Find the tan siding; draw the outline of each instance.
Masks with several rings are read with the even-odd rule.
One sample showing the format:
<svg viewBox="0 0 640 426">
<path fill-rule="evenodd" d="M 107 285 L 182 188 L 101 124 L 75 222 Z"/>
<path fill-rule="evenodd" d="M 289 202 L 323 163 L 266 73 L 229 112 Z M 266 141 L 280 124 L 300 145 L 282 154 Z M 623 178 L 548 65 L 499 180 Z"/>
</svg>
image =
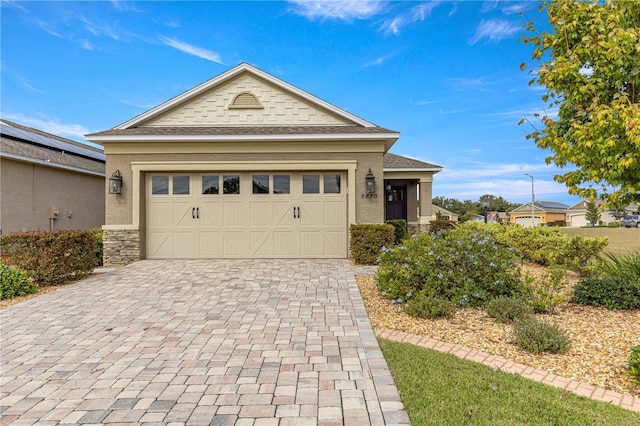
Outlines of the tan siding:
<svg viewBox="0 0 640 426">
<path fill-rule="evenodd" d="M 290 94 L 277 89 L 264 81 L 245 73 L 228 82 L 209 91 L 195 98 L 185 105 L 181 105 L 153 120 L 143 126 L 193 126 L 214 125 L 218 126 L 285 125 L 344 125 L 353 124 L 333 114 L 315 107 Z M 262 105 L 263 109 L 228 109 L 234 97 L 241 92 L 248 92 L 253 93 Z"/>
<path fill-rule="evenodd" d="M 104 178 L 16 161 L 2 158 L 0 172 L 1 189 L 0 224 L 3 233 L 18 232 L 50 228 L 49 211 L 51 207 L 58 208 L 61 214 L 54 222 L 55 229 L 89 229 L 104 225 L 105 187 Z M 68 217 L 68 211 L 72 211 L 72 218 Z"/>
</svg>

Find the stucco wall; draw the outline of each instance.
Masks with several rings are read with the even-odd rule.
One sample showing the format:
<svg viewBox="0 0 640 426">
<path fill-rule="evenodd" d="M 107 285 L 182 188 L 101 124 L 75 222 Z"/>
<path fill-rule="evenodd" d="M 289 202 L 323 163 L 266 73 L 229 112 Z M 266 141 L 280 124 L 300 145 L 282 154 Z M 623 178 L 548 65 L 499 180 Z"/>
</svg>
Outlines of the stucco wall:
<svg viewBox="0 0 640 426">
<path fill-rule="evenodd" d="M 59 209 L 60 214 L 54 222 L 54 229 L 87 229 L 103 226 L 105 219 L 105 178 L 98 176 L 94 176 L 2 158 L 0 166 L 0 179 L 1 183 L 0 194 L 0 224 L 3 233 L 19 232 L 42 229 L 50 229 L 49 213 L 52 207 Z"/>
<path fill-rule="evenodd" d="M 314 107 L 307 102 L 303 102 L 291 94 L 277 89 L 263 80 L 244 74 L 193 99 L 189 100 L 188 104 L 176 108 L 145 124 L 145 126 L 164 126 L 187 125 L 193 126 L 212 125 L 232 126 L 241 125 L 347 125 L 346 121 L 328 112 Z M 243 92 L 252 92 L 262 105 L 263 109 L 228 109 L 231 103 L 236 95 Z"/>
<path fill-rule="evenodd" d="M 107 160 L 107 175 L 118 169 L 123 177 L 123 183 L 122 194 L 117 196 L 111 195 L 107 196 L 106 209 L 106 225 L 128 225 L 133 223 L 133 192 L 131 186 L 133 182 L 133 173 L 131 167 L 132 161 L 213 161 L 217 162 L 232 161 L 254 161 L 258 163 L 262 161 L 302 161 L 357 160 L 356 183 L 356 222 L 361 223 L 381 223 L 384 219 L 384 199 L 382 153 L 262 153 L 258 154 L 135 154 L 128 155 L 120 154 L 109 154 Z M 376 178 L 378 190 L 378 197 L 369 199 L 361 197 L 365 192 L 365 178 L 370 168 Z M 144 202 L 143 198 L 139 204 L 143 210 Z M 144 217 L 142 209 L 140 213 L 141 222 Z M 144 190 L 139 193 L 144 194 Z"/>
</svg>

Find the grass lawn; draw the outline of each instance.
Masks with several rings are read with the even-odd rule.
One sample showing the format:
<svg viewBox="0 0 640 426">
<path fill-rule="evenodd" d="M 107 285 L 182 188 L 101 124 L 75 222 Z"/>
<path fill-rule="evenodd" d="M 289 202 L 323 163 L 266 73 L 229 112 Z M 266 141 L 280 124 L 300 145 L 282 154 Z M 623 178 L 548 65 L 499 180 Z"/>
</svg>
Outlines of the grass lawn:
<svg viewBox="0 0 640 426">
<path fill-rule="evenodd" d="M 408 344 L 379 339 L 380 345 L 397 385 L 413 425 L 614 425 L 619 426 L 640 424 L 640 414 L 601 402 L 595 401 L 511 374 L 497 371 L 478 363 L 460 359 L 455 356 Z"/>
<path fill-rule="evenodd" d="M 640 250 L 640 228 L 563 228 L 563 230 L 566 234 L 571 235 L 582 234 L 589 237 L 608 237 L 609 243 L 605 249 L 605 251 L 609 251 L 615 254 L 624 254 L 634 250 Z"/>
</svg>

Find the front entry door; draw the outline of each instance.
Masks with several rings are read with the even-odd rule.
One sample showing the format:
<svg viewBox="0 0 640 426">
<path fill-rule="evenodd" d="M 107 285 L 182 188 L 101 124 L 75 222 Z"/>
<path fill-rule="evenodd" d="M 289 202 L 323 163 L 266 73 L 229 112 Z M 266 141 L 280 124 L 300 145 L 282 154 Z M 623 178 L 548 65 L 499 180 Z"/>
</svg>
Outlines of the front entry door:
<svg viewBox="0 0 640 426">
<path fill-rule="evenodd" d="M 387 220 L 402 219 L 407 220 L 407 200 L 406 202 L 407 189 L 406 185 L 392 185 L 390 189 L 386 191 L 386 212 L 385 219 Z"/>
</svg>

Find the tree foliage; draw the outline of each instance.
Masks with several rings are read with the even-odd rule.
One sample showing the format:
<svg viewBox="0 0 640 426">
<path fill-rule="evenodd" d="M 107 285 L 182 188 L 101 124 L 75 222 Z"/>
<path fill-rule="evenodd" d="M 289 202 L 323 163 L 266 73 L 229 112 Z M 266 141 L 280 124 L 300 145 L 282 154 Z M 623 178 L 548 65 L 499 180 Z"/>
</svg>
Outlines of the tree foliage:
<svg viewBox="0 0 640 426">
<path fill-rule="evenodd" d="M 536 115 L 541 124 L 529 121 L 533 128 L 527 137 L 533 139 L 539 148 L 552 150 L 553 154 L 546 159 L 547 165 L 552 163 L 562 168 L 573 165 L 576 169 L 554 177 L 569 188 L 569 193 L 590 199 L 601 198 L 610 206 L 625 205 L 640 198 L 640 1 L 554 0 L 542 3 L 552 28 L 552 32 L 538 32 L 532 21 L 525 25 L 530 34 L 523 36 L 524 43 L 534 46 L 532 59 L 540 62 L 536 77 L 529 81 L 545 87 L 547 91 L 541 98 L 550 112 Z M 526 64 L 522 64 L 521 69 L 527 69 Z"/>
<path fill-rule="evenodd" d="M 437 196 L 432 199 L 432 204 L 458 214 L 462 221 L 466 220 L 472 216 L 483 213 L 481 201 L 486 196 L 489 200 L 489 204 L 488 211 L 507 212 L 517 208 L 520 204 L 510 202 L 500 196 L 485 194 L 478 199 L 478 201 L 467 200 L 461 201 L 453 198 L 449 198 L 441 196 Z"/>
<path fill-rule="evenodd" d="M 593 201 L 588 201 L 586 207 L 586 212 L 585 217 L 588 222 L 594 227 L 599 221 L 601 217 L 601 213 L 597 204 Z"/>
</svg>

